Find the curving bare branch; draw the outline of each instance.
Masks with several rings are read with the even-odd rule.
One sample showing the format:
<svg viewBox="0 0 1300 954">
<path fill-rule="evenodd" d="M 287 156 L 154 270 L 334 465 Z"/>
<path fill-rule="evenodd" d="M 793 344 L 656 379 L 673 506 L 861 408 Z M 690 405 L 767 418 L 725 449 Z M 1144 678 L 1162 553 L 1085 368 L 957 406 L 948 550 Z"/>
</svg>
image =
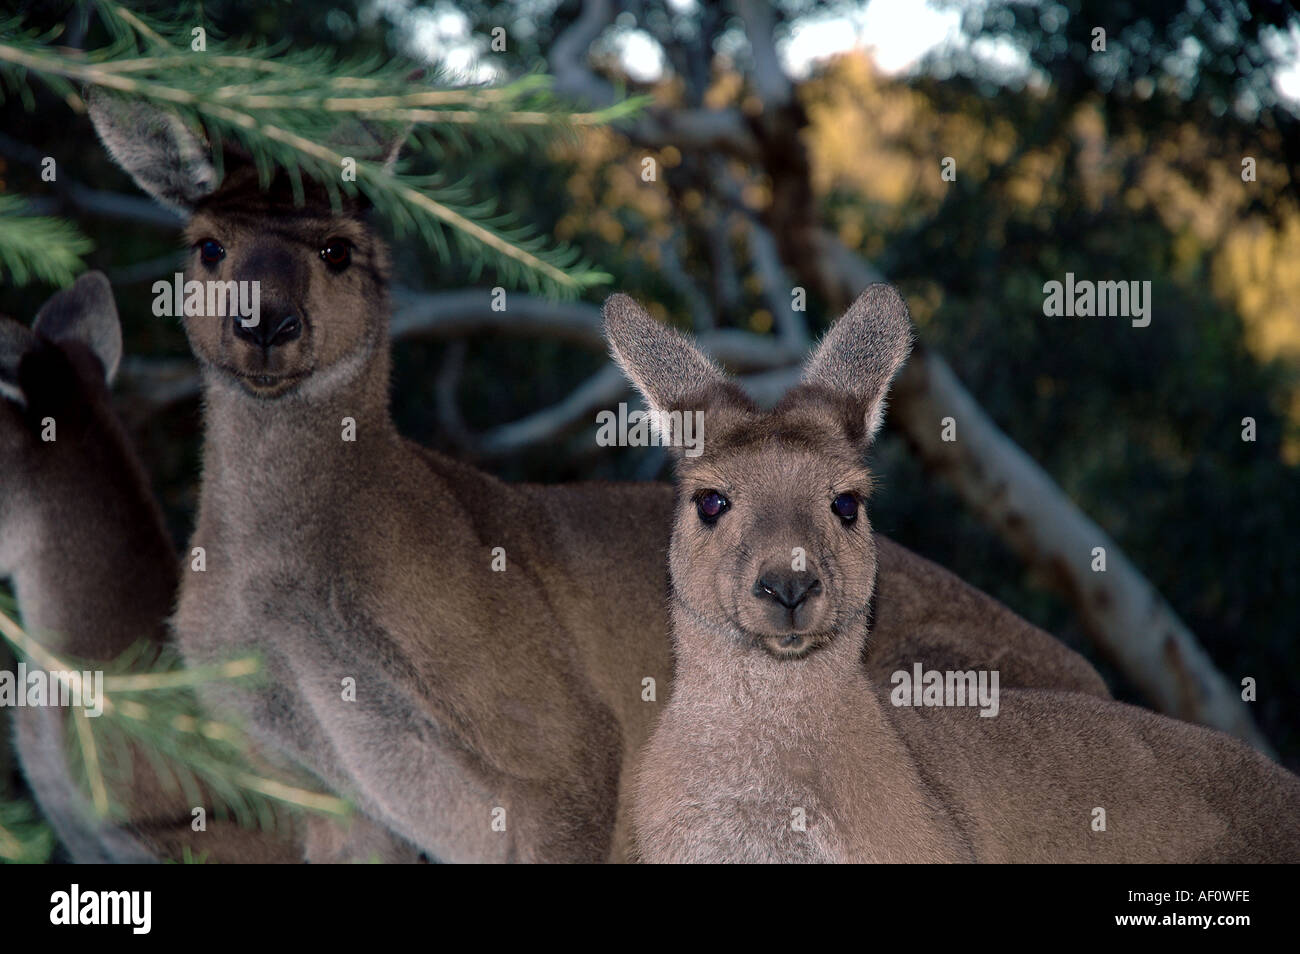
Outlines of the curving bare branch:
<svg viewBox="0 0 1300 954">
<path fill-rule="evenodd" d="M 1072 603 L 1091 637 L 1161 711 L 1233 734 L 1264 752 L 1273 754 L 1238 692 L 1218 670 L 1188 627 L 1105 531 L 1078 508 L 1041 467 L 996 426 L 939 355 L 921 346 L 915 350 L 893 387 L 889 420 L 926 466 L 949 482 L 964 502 L 1030 566 L 1043 572 Z M 839 282 L 839 294 L 846 298 L 878 278 L 879 272 L 827 234 L 823 239 L 829 278 Z M 942 441 L 942 421 L 949 416 L 956 422 L 957 441 Z M 1105 548 L 1106 573 L 1092 572 L 1094 547 Z"/>
<path fill-rule="evenodd" d="M 599 354 L 606 351 L 599 306 L 583 302 L 556 302 L 540 296 L 518 293 L 509 294 L 504 311 L 492 309 L 492 292 L 488 288 L 425 292 L 399 287 L 394 290 L 395 308 L 391 323 L 391 336 L 394 342 L 424 337 L 454 339 L 489 333 L 517 337 L 537 337 L 560 340 Z M 118 375 L 122 386 L 138 403 L 156 408 L 198 397 L 200 382 L 194 362 L 184 359 L 150 359 L 127 356 Z M 702 348 L 727 367 L 739 372 L 769 369 L 802 361 L 805 347 L 775 338 L 732 329 L 715 329 L 697 337 Z"/>
</svg>

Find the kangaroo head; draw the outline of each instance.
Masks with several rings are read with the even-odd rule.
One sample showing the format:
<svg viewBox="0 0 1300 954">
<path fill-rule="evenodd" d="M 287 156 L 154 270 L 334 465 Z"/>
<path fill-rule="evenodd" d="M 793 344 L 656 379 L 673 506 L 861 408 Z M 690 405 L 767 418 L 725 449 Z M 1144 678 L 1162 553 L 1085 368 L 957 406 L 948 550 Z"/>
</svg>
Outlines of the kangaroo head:
<svg viewBox="0 0 1300 954">
<path fill-rule="evenodd" d="M 808 362 L 801 381 L 770 411 L 761 411 L 684 336 L 656 322 L 630 298 L 616 294 L 604 305 L 605 331 L 616 360 L 643 395 L 658 419 L 675 427 L 676 412 L 703 414 L 702 452 L 697 456 L 677 455 L 677 501 L 669 568 L 678 607 L 705 631 L 782 658 L 801 656 L 820 646 L 865 614 L 875 585 L 875 548 L 864 506 L 872 485 L 863 457 L 881 422 L 887 388 L 911 347 L 910 319 L 902 297 L 888 284 L 870 286 L 830 330 Z"/>
<path fill-rule="evenodd" d="M 110 286 L 104 274 L 91 271 L 45 302 L 31 328 L 9 318 L 0 318 L 0 470 L 0 574 L 11 573 L 30 535 L 43 530 L 27 522 L 34 501 L 55 499 L 62 492 L 76 492 L 98 443 L 88 439 L 112 419 L 107 388 L 116 372 L 122 352 L 121 332 Z"/>
<path fill-rule="evenodd" d="M 185 271 L 185 300 L 191 288 L 199 288 L 203 301 L 184 305 L 184 326 L 196 356 L 218 378 L 261 400 L 293 394 L 308 398 L 331 394 L 352 380 L 373 356 L 384 351 L 387 341 L 389 252 L 368 222 L 364 203 L 347 199 L 335 210 L 325 188 L 304 179 L 302 204 L 296 203 L 290 177 L 282 170 L 264 187 L 253 163 L 233 149 L 224 150 L 225 176 L 218 182 L 209 146 L 173 114 L 104 95 L 90 98 L 90 111 L 98 133 L 115 160 L 152 196 L 188 217 L 185 233 L 189 254 Z"/>
</svg>

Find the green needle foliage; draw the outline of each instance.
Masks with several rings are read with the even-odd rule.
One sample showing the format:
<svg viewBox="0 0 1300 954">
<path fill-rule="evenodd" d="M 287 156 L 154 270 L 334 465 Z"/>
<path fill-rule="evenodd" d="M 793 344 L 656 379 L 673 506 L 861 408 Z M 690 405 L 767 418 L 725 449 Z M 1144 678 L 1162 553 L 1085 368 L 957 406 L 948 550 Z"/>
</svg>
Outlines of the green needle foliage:
<svg viewBox="0 0 1300 954">
<path fill-rule="evenodd" d="M 11 800 L 0 800 L 0 863 L 45 863 L 50 859 L 54 845 L 54 834 L 40 818 L 31 804 L 25 801 Z"/>
<path fill-rule="evenodd" d="M 27 203 L 21 197 L 0 193 L 0 278 L 16 285 L 24 285 L 33 279 L 49 284 L 61 286 L 68 284 L 85 267 L 81 257 L 93 247 L 92 242 L 78 230 L 74 224 L 64 219 L 29 214 Z"/>
<path fill-rule="evenodd" d="M 130 808 L 116 798 L 141 771 L 151 771 L 166 789 L 183 797 L 184 805 L 203 806 L 218 818 L 233 817 L 240 825 L 272 830 L 283 825 L 285 812 L 308 812 L 344 816 L 352 810 L 345 801 L 275 777 L 251 762 L 249 741 L 236 726 L 207 718 L 199 705 L 195 689 L 218 682 L 234 682 L 258 679 L 258 661 L 252 658 L 237 659 L 222 665 L 196 669 L 183 668 L 175 652 L 142 642 L 111 662 L 88 663 L 53 654 L 15 621 L 12 601 L 0 597 L 0 633 L 29 664 L 53 672 L 103 671 L 103 713 L 89 718 L 81 708 L 71 707 L 67 713 L 67 763 L 74 778 L 78 778 L 97 816 L 114 822 L 128 819 Z M 38 830 L 25 825 L 22 811 L 0 805 L 0 858 L 22 845 L 38 848 Z M 6 809 L 13 815 L 13 830 L 3 822 Z"/>
<path fill-rule="evenodd" d="M 112 39 L 107 45 L 85 52 L 54 48 L 57 36 L 22 31 L 19 21 L 0 22 L 0 89 L 31 103 L 30 79 L 35 75 L 62 99 L 75 104 L 89 87 L 171 109 L 194 127 L 204 129 L 219 163 L 223 143 L 235 142 L 250 154 L 267 183 L 281 167 L 299 188 L 303 175 L 325 186 L 337 202 L 342 194 L 364 196 L 400 237 L 413 233 L 442 256 L 460 255 L 474 277 L 490 266 L 502 282 L 561 297 L 573 297 L 589 286 L 608 282 L 609 276 L 592 268 L 576 249 L 546 239 L 486 198 L 474 198 L 474 184 L 403 171 L 410 163 L 390 169 L 381 161 L 387 145 L 405 139 L 412 158 L 424 155 L 436 159 L 447 149 L 511 150 L 525 156 L 555 135 L 621 118 L 641 108 L 642 99 L 627 100 L 608 110 L 582 113 L 569 112 L 552 96 L 549 77 L 536 73 L 497 87 L 438 88 L 420 67 L 399 58 L 344 60 L 327 49 L 290 49 L 282 45 L 241 44 L 206 32 L 201 16 L 156 19 L 109 0 L 90 4 Z M 344 176 L 345 160 L 355 161 L 355 179 Z"/>
</svg>

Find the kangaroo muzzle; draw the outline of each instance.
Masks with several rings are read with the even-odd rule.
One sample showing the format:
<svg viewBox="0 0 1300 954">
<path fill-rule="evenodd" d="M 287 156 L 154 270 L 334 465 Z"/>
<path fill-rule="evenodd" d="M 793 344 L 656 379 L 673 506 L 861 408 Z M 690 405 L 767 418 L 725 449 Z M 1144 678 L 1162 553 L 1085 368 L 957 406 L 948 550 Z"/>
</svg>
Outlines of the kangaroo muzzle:
<svg viewBox="0 0 1300 954">
<path fill-rule="evenodd" d="M 751 588 L 752 597 L 759 603 L 756 616 L 766 624 L 762 627 L 770 635 L 794 635 L 811 631 L 820 620 L 823 598 L 823 586 L 817 571 L 811 567 L 800 570 L 793 569 L 786 563 L 768 563 L 761 568 Z"/>
</svg>

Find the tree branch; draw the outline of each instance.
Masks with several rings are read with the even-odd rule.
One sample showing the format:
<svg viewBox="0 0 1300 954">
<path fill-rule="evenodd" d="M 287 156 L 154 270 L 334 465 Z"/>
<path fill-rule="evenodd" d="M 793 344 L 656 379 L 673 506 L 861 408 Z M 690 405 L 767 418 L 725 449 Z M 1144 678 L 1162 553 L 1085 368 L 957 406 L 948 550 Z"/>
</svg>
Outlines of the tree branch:
<svg viewBox="0 0 1300 954">
<path fill-rule="evenodd" d="M 764 0 L 736 0 L 736 9 L 745 27 L 745 31 L 749 40 L 753 62 L 753 82 L 759 97 L 766 109 L 780 108 L 790 102 L 793 96 L 793 87 L 783 70 L 775 47 L 774 24 L 772 4 Z"/>
<path fill-rule="evenodd" d="M 396 307 L 390 324 L 393 341 L 424 337 L 458 339 L 485 333 L 560 340 L 599 354 L 606 351 L 599 306 L 583 302 L 559 302 L 519 292 L 507 295 L 505 311 L 492 311 L 492 295 L 488 289 L 421 292 L 399 286 L 393 290 Z M 127 394 L 128 414 L 133 420 L 174 403 L 198 397 L 201 382 L 193 361 L 185 359 L 149 359 L 127 355 L 119 372 L 119 382 Z M 612 389 L 595 390 L 591 379 L 557 405 L 475 437 L 465 430 L 463 444 L 487 456 L 504 456 L 533 445 L 564 429 L 547 429 L 557 422 L 572 422 L 570 411 L 593 406 L 574 396 L 611 395 Z M 759 335 L 734 329 L 717 329 L 698 336 L 700 346 L 722 364 L 737 372 L 764 371 L 798 363 L 804 357 L 804 347 L 769 335 Z"/>
<path fill-rule="evenodd" d="M 716 150 L 749 160 L 757 158 L 757 145 L 742 114 L 735 109 L 668 109 L 653 106 L 633 120 L 615 124 L 635 142 L 652 148 L 670 144 L 682 149 Z M 616 11 L 610 0 L 585 0 L 581 15 L 553 42 L 548 58 L 556 93 L 593 108 L 605 108 L 617 101 L 613 85 L 595 74 L 587 64 L 588 52 L 592 42 L 612 24 Z"/>
<path fill-rule="evenodd" d="M 594 428 L 596 414 L 613 406 L 631 394 L 631 389 L 621 371 L 611 364 L 595 374 L 558 403 L 513 422 L 497 426 L 474 438 L 461 429 L 464 451 L 481 460 L 507 457 L 531 448 L 549 444 L 558 438 L 585 426 Z M 798 364 L 740 378 L 740 382 L 755 400 L 765 406 L 772 406 L 799 378 L 801 370 Z"/>
<path fill-rule="evenodd" d="M 948 480 L 964 502 L 1018 554 L 1026 565 L 1043 571 L 1070 600 L 1093 639 L 1162 712 L 1228 732 L 1268 754 L 1273 754 L 1237 691 L 1217 669 L 1187 626 L 1104 530 L 1082 512 L 1023 450 L 998 428 L 937 354 L 922 347 L 916 349 L 893 387 L 889 418 L 928 469 Z M 824 239 L 831 268 L 840 268 L 841 296 L 854 295 L 878 276 L 877 271 L 827 235 Z M 947 416 L 955 420 L 957 441 L 941 440 L 942 422 Z M 1105 549 L 1106 572 L 1092 572 L 1094 547 Z"/>
<path fill-rule="evenodd" d="M 179 215 L 149 198 L 98 190 L 69 179 L 56 167 L 58 174 L 52 183 L 58 195 L 58 200 L 92 217 L 105 218 L 163 229 L 178 229 L 184 224 Z M 44 157 L 33 147 L 0 132 L 0 154 L 38 170 L 42 168 Z M 36 199 L 32 203 L 33 209 L 48 215 L 56 210 L 47 207 L 47 200 Z"/>
<path fill-rule="evenodd" d="M 805 350 L 809 343 L 809 334 L 806 322 L 801 314 L 793 311 L 791 295 L 794 285 L 786 271 L 779 255 L 776 241 L 770 232 L 751 216 L 746 216 L 752 261 L 762 286 L 763 296 L 772 312 L 778 335 L 793 346 Z"/>
</svg>

